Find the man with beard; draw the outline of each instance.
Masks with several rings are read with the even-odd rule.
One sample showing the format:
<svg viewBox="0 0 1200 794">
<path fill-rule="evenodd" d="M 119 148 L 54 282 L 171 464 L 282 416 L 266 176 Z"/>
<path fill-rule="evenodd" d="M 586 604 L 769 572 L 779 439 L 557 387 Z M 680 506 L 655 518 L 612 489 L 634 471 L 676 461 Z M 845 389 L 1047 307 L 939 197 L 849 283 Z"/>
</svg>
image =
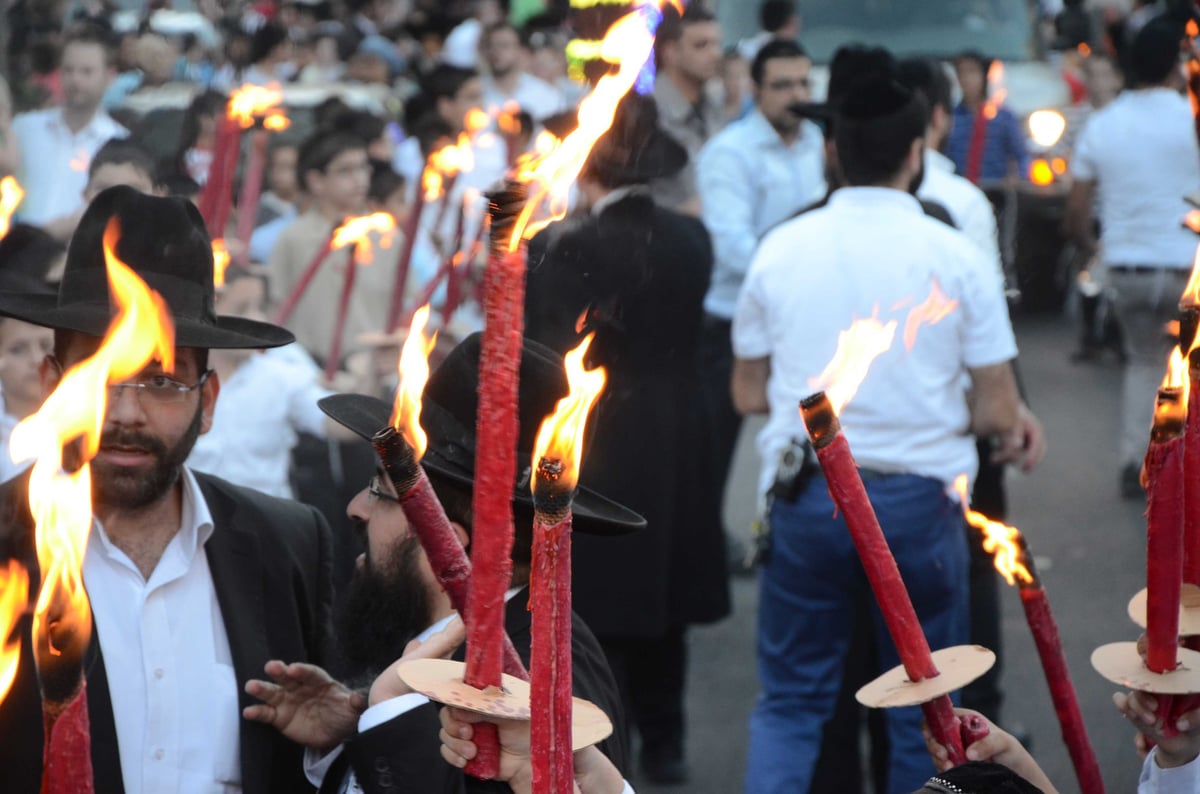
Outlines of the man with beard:
<svg viewBox="0 0 1200 794">
<path fill-rule="evenodd" d="M 114 253 L 165 299 L 175 325 L 176 362 L 172 371 L 153 361 L 130 380 L 110 385 L 99 450 L 92 464 L 94 522 L 81 569 L 94 617 L 93 639 L 84 659 L 95 792 L 290 792 L 310 790 L 302 771 L 302 749 L 266 727 L 239 720 L 239 694 L 246 680 L 277 655 L 323 663 L 331 642 L 331 541 L 327 525 L 313 509 L 267 496 L 188 469 L 183 464 L 198 436 L 209 429 L 220 386 L 207 364 L 208 348 L 269 348 L 292 342 L 291 334 L 273 324 L 214 315 L 211 244 L 198 211 L 184 200 L 150 197 L 123 185 L 102 192 L 88 209 L 71 244 L 58 295 L 0 294 L 0 314 L 54 328 L 54 351 L 41 366 L 42 387 L 48 394 L 68 370 L 96 352 L 111 318 L 101 238 L 112 219 L 122 230 Z M 0 762 L 8 791 L 37 791 L 43 746 L 40 698 L 27 620 L 21 626 L 22 654 L 13 691 L 0 707 Z M 28 474 L 0 486 L 0 556 L 19 559 L 30 570 L 32 599 L 38 588 L 39 573 L 28 501 Z"/>
<path fill-rule="evenodd" d="M 363 792 L 389 792 L 399 783 L 409 792 L 509 791 L 505 784 L 470 779 L 440 759 L 437 705 L 407 689 L 392 669 L 398 660 L 449 655 L 462 641 L 462 627 L 409 526 L 391 482 L 381 466 L 369 483 L 351 502 L 347 510 L 363 535 L 365 548 L 338 622 L 344 653 L 359 670 L 350 683 L 370 686 L 366 698 L 313 665 L 272 661 L 265 669 L 271 681 L 251 681 L 246 690 L 264 702 L 244 710 L 247 718 L 275 726 L 288 737 L 313 749 L 306 760 L 311 781 L 325 792 L 357 791 L 348 787 L 351 775 Z M 421 463 L 461 542 L 470 543 L 476 414 L 481 335 L 476 334 L 455 348 L 429 378 L 423 395 L 422 422 L 429 445 Z M 615 734 L 598 746 L 620 771 L 625 769 L 626 733 L 616 686 L 601 648 L 584 622 L 574 615 L 572 629 L 574 694 L 596 703 L 612 720 Z M 538 426 L 568 389 L 560 356 L 540 345 L 526 340 L 521 359 L 518 406 L 518 461 L 529 461 Z M 531 616 L 527 609 L 533 515 L 527 465 L 513 488 L 515 539 L 512 555 L 514 565 L 505 620 L 506 631 L 527 667 L 529 663 Z M 573 502 L 574 531 L 599 535 L 624 534 L 645 525 L 641 517 L 581 486 Z M 391 405 L 377 399 L 358 395 L 334 395 L 319 403 L 329 416 L 367 440 L 390 423 Z"/>
<path fill-rule="evenodd" d="M 839 335 L 858 317 L 905 324 L 909 309 L 936 289 L 956 304 L 953 312 L 936 324 L 923 326 L 910 345 L 895 345 L 878 357 L 852 401 L 841 409 L 842 426 L 931 646 L 939 648 L 964 643 L 967 629 L 967 556 L 962 508 L 946 495 L 960 473 L 973 479 L 978 463 L 972 435 L 1006 434 L 1016 426 L 1019 400 L 1011 367 L 1016 348 L 1002 291 L 981 251 L 961 233 L 925 216 L 910 190 L 922 166 L 927 112 L 922 98 L 882 74 L 853 85 L 836 110 L 834 137 L 844 185 L 832 194 L 826 206 L 780 225 L 759 245 L 740 294 L 733 327 L 735 405 L 743 413 L 770 414 L 758 443 L 764 467 L 759 485 L 764 499 L 780 474 L 782 458 L 808 438 L 796 406 L 809 393 L 834 354 Z M 746 790 L 761 794 L 809 791 L 823 727 L 834 711 L 857 598 L 867 592 L 860 560 L 820 475 L 775 489 L 769 511 L 771 543 L 760 584 L 758 659 L 762 691 L 751 718 Z M 889 709 L 889 792 L 913 792 L 930 774 L 917 709 Z M 871 610 L 884 670 L 897 664 L 896 650 L 872 599 Z"/>
</svg>

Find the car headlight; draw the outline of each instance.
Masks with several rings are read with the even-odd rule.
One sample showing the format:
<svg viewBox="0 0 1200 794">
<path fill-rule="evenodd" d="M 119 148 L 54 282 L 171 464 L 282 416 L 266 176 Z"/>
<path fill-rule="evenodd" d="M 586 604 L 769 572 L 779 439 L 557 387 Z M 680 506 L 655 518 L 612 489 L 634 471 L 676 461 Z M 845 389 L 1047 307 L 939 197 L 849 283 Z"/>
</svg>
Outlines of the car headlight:
<svg viewBox="0 0 1200 794">
<path fill-rule="evenodd" d="M 1027 125 L 1030 137 L 1033 143 L 1041 147 L 1049 148 L 1055 145 L 1062 137 L 1066 129 L 1067 123 L 1065 117 L 1059 112 L 1055 110 L 1044 109 L 1033 112 L 1029 117 Z"/>
</svg>

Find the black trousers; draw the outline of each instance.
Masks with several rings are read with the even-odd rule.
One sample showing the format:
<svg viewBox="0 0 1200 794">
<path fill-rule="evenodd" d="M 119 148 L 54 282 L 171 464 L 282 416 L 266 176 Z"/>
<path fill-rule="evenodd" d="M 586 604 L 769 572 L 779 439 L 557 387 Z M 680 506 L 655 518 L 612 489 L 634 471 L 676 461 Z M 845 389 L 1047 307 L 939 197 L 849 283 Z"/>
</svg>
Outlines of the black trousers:
<svg viewBox="0 0 1200 794">
<path fill-rule="evenodd" d="M 705 403 L 710 419 L 712 470 L 723 493 L 728 477 L 743 418 L 734 409 L 731 393 L 733 358 L 731 338 L 731 322 L 708 315 L 704 320 L 699 349 Z"/>
<path fill-rule="evenodd" d="M 631 725 L 635 726 L 641 740 L 642 756 L 660 754 L 664 757 L 683 757 L 685 728 L 684 699 L 687 662 L 685 628 L 681 625 L 672 628 L 657 638 L 599 638 L 624 702 L 625 712 Z"/>
</svg>

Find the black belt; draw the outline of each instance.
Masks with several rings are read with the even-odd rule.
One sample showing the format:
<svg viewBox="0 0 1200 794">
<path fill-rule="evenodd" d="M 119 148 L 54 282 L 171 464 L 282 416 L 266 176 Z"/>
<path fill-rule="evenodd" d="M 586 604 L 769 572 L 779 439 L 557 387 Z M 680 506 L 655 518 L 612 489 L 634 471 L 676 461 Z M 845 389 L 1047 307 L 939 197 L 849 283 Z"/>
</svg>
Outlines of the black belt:
<svg viewBox="0 0 1200 794">
<path fill-rule="evenodd" d="M 1180 270 L 1181 273 L 1186 275 L 1189 271 L 1185 269 L 1181 269 L 1165 266 L 1122 265 L 1113 265 L 1108 268 L 1109 272 L 1113 272 L 1131 274 L 1157 274 L 1164 271 L 1171 271 Z"/>
</svg>

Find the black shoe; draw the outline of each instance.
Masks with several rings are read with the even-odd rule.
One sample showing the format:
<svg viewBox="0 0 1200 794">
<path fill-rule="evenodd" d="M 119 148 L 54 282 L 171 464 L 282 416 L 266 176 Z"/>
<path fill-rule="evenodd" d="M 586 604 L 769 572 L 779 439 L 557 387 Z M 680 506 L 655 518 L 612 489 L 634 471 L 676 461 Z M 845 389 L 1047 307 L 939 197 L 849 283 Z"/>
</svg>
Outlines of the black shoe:
<svg viewBox="0 0 1200 794">
<path fill-rule="evenodd" d="M 681 751 L 644 751 L 641 755 L 641 773 L 647 782 L 657 785 L 679 785 L 688 782 L 688 768 Z"/>
<path fill-rule="evenodd" d="M 1140 499 L 1144 498 L 1145 494 L 1141 481 L 1141 469 L 1137 464 L 1129 463 L 1122 468 L 1120 478 L 1121 496 L 1127 500 Z"/>
</svg>

